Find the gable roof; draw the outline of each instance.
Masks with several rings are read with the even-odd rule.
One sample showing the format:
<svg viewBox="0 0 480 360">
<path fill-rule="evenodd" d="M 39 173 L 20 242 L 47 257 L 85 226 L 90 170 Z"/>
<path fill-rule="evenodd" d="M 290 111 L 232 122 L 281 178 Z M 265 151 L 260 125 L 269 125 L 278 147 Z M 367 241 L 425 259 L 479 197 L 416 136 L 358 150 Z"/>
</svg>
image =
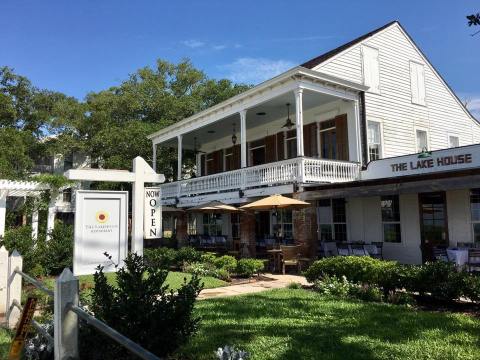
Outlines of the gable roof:
<svg viewBox="0 0 480 360">
<path fill-rule="evenodd" d="M 394 20 L 380 27 L 357 38 L 338 47 L 316 57 L 300 65 L 302 67 L 312 69 L 348 49 L 358 44 L 395 24 L 398 25 L 403 32 L 425 60 L 430 66 L 456 100 L 466 113 L 479 126 L 480 120 L 475 117 L 460 99 L 450 86 L 441 75 L 428 58 L 409 34 L 397 20 Z"/>
<path fill-rule="evenodd" d="M 359 37 L 336 48 L 327 52 L 308 61 L 299 66 L 305 67 L 309 69 L 313 69 L 313 68 L 331 58 L 345 50 L 361 42 L 383 30 L 396 23 L 400 24 L 396 20 L 388 23 L 374 30 Z"/>
</svg>

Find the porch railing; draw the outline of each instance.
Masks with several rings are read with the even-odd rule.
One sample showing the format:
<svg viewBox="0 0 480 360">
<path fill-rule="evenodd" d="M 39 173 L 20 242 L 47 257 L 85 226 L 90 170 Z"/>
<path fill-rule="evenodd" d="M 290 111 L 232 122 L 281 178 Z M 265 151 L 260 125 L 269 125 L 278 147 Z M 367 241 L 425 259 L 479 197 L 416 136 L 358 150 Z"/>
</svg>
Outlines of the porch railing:
<svg viewBox="0 0 480 360">
<path fill-rule="evenodd" d="M 169 183 L 161 185 L 163 199 L 225 191 L 250 189 L 258 187 L 297 183 L 329 183 L 353 181 L 359 178 L 360 166 L 358 163 L 342 161 L 300 157 L 282 161 L 259 165 L 231 171 Z"/>
</svg>

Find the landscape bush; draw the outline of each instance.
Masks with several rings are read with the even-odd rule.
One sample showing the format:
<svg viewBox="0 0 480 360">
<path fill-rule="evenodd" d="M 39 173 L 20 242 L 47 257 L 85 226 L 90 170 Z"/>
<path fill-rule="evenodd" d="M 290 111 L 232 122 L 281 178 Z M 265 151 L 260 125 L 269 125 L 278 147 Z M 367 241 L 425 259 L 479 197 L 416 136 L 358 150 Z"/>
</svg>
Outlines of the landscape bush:
<svg viewBox="0 0 480 360">
<path fill-rule="evenodd" d="M 144 259 L 150 266 L 155 267 L 167 269 L 173 267 L 177 267 L 177 251 L 171 248 L 163 247 L 158 248 L 144 249 Z"/>
<path fill-rule="evenodd" d="M 335 257 L 329 257 L 321 259 L 315 262 L 309 267 L 305 273 L 307 280 L 312 283 L 319 279 L 321 279 L 325 276 L 335 276 L 339 278 L 345 276 L 350 282 L 368 284 L 374 284 L 383 288 L 386 292 L 397 287 L 399 278 L 397 272 L 399 269 L 396 262 L 377 259 L 365 256 L 339 256 Z"/>
<path fill-rule="evenodd" d="M 39 240 L 37 244 L 36 254 L 37 254 L 36 258 L 42 266 L 47 275 L 58 275 L 62 272 L 64 268 L 72 268 L 73 264 L 74 231 L 73 226 L 57 222 L 54 228 L 50 233 L 50 239 L 47 241 L 43 240 Z"/>
<path fill-rule="evenodd" d="M 400 299 L 393 294 L 398 290 L 405 290 L 411 293 L 418 293 L 422 295 L 428 295 L 436 299 L 447 301 L 454 301 L 464 297 L 476 302 L 480 302 L 480 278 L 465 271 L 458 271 L 453 263 L 439 261 L 417 265 L 402 265 L 395 262 L 382 260 L 366 257 L 347 256 L 347 257 L 338 256 L 321 259 L 312 264 L 305 273 L 307 280 L 313 283 L 334 277 L 338 279 L 344 277 L 350 282 L 365 285 L 374 285 L 381 288 L 385 298 L 400 302 L 409 302 L 410 299 Z"/>
<path fill-rule="evenodd" d="M 228 255 L 222 255 L 224 256 L 217 257 L 214 259 L 214 263 L 217 269 L 222 269 L 226 271 L 231 274 L 235 272 L 237 268 L 237 261 L 235 257 Z"/>
<path fill-rule="evenodd" d="M 180 269 L 186 263 L 190 263 L 199 262 L 201 261 L 202 253 L 203 252 L 198 251 L 192 247 L 183 247 L 176 251 L 176 264 Z"/>
<path fill-rule="evenodd" d="M 23 259 L 23 270 L 28 273 L 34 268 L 38 261 L 36 253 L 35 242 L 32 236 L 32 230 L 31 226 L 20 226 L 22 227 L 12 228 L 6 231 L 3 239 L 2 244 L 10 253 L 16 250 L 22 255 Z"/>
<path fill-rule="evenodd" d="M 381 302 L 383 298 L 382 291 L 377 285 L 371 284 L 361 284 L 350 282 L 345 276 L 339 277 L 326 275 L 321 280 L 317 280 L 314 284 L 314 289 L 319 293 L 323 295 L 337 298 L 346 299 L 351 298 L 371 302 Z"/>
<path fill-rule="evenodd" d="M 237 263 L 236 274 L 241 277 L 251 277 L 255 274 L 257 274 L 264 270 L 264 263 L 262 260 L 250 258 L 242 258 L 244 259 L 240 259 Z"/>
<path fill-rule="evenodd" d="M 199 278 L 195 275 L 188 281 L 184 280 L 183 285 L 176 291 L 171 290 L 165 283 L 168 273 L 166 269 L 151 266 L 139 256 L 133 253 L 125 259 L 125 265 L 116 272 L 116 286 L 109 284 L 101 266 L 94 276 L 94 287 L 91 294 L 91 300 L 88 307 L 96 317 L 133 341 L 160 357 L 166 357 L 187 341 L 197 330 L 199 319 L 192 314 L 195 301 L 202 287 Z M 94 329 L 90 331 L 86 329 L 81 335 L 80 359 L 114 359 L 119 360 L 136 358 L 119 345 L 111 341 Z"/>
</svg>

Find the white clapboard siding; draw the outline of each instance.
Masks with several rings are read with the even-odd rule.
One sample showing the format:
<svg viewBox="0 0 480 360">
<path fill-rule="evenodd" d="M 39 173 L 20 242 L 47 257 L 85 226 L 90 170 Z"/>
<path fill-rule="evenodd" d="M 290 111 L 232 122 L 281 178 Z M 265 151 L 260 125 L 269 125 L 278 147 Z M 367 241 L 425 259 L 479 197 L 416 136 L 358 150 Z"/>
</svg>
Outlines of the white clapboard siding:
<svg viewBox="0 0 480 360">
<path fill-rule="evenodd" d="M 383 151 L 384 157 L 396 156 L 416 152 L 415 137 L 415 127 L 427 128 L 430 148 L 434 150 L 448 147 L 448 133 L 459 137 L 460 145 L 466 145 L 480 142 L 480 125 L 469 116 L 437 75 L 431 65 L 425 61 L 421 54 L 404 33 L 398 24 L 394 24 L 384 30 L 317 66 L 315 70 L 340 77 L 349 80 L 359 82 L 363 82 L 362 67 L 362 44 L 379 50 L 380 80 L 380 94 L 366 92 L 365 97 L 367 119 L 381 120 L 383 124 Z M 425 97 L 425 105 L 412 104 L 410 65 L 412 61 L 424 65 Z"/>
</svg>

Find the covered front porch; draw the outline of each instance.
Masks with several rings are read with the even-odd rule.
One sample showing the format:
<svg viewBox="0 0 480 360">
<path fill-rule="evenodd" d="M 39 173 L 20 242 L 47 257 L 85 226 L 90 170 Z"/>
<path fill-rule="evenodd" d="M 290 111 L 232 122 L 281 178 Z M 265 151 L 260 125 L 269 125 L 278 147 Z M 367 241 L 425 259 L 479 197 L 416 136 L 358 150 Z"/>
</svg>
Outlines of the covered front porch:
<svg viewBox="0 0 480 360">
<path fill-rule="evenodd" d="M 361 140 L 362 136 L 361 119 L 361 94 L 367 87 L 308 70 L 295 68 L 246 92 L 151 135 L 153 150 L 154 167 L 156 167 L 157 147 L 165 147 L 177 150 L 177 175 L 175 181 L 161 185 L 164 204 L 189 207 L 213 200 L 218 200 L 228 203 L 242 203 L 252 198 L 276 193 L 289 194 L 306 184 L 343 182 L 357 180 L 362 159 Z M 185 157 L 193 158 L 194 166 L 186 166 Z"/>
</svg>

